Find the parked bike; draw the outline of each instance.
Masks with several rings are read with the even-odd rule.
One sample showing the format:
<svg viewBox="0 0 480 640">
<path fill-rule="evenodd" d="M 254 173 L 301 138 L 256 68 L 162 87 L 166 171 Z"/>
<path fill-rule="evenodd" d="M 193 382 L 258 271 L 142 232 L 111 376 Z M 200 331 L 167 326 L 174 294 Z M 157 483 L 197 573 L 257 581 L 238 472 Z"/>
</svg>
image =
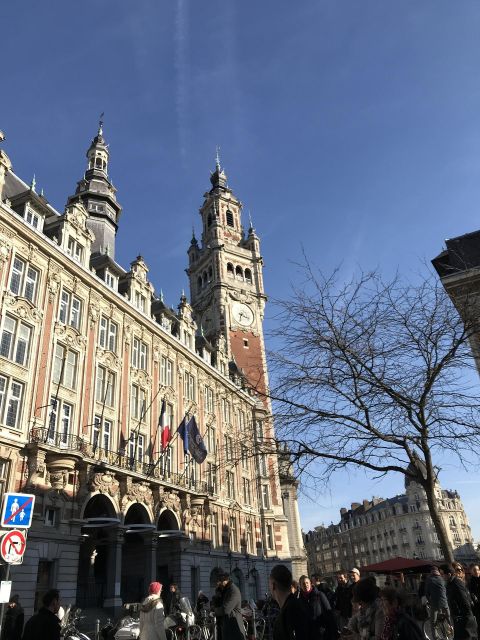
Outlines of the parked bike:
<svg viewBox="0 0 480 640">
<path fill-rule="evenodd" d="M 81 613 L 81 609 L 77 608 L 73 608 L 69 606 L 66 611 L 62 623 L 62 628 L 61 633 L 64 640 L 90 640 L 89 636 L 81 632 L 77 628 L 77 624 L 82 618 Z"/>
</svg>

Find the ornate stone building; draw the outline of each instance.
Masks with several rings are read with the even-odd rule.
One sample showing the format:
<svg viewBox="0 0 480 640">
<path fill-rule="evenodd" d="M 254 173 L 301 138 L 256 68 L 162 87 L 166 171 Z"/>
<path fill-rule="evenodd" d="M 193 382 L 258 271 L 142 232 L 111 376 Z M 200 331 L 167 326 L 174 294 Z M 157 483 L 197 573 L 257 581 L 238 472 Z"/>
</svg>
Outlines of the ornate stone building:
<svg viewBox="0 0 480 640">
<path fill-rule="evenodd" d="M 115 240 L 122 210 L 108 173 L 109 150 L 100 127 L 87 152 L 87 169 L 61 214 L 13 172 L 6 152 L 0 151 L 0 292 L 1 296 L 0 353 L 0 475 L 2 491 L 15 490 L 36 494 L 34 519 L 23 564 L 12 569 L 15 588 L 29 614 L 44 591 L 53 584 L 62 590 L 64 602 L 116 608 L 123 602 L 140 600 L 150 580 L 177 581 L 191 598 L 201 589 L 211 593 L 219 570 L 229 570 L 246 598 L 264 595 L 271 564 L 302 554 L 295 490 L 290 492 L 291 507 L 283 508 L 277 455 L 258 454 L 262 440 L 273 435 L 270 406 L 262 393 L 268 384 L 262 326 L 265 300 L 259 239 L 251 225 L 245 236 L 241 222 L 241 204 L 228 186 L 226 177 L 218 161 L 201 209 L 202 242 L 192 239 L 188 252 L 191 304 L 183 294 L 175 312 L 155 292 L 145 260 L 139 255 L 126 270 L 115 261 Z M 185 454 L 176 430 L 183 417 L 195 416 L 209 453 L 201 465 Z M 163 452 L 158 424 L 163 400 L 174 437 Z"/>
<path fill-rule="evenodd" d="M 440 560 L 442 556 L 437 535 L 429 514 L 424 490 L 416 483 L 406 479 L 406 493 L 392 498 L 373 498 L 362 503 L 352 503 L 351 509 L 342 508 L 340 523 L 327 526 L 319 526 L 304 535 L 310 573 L 318 573 L 324 576 L 334 576 L 336 572 L 350 570 L 353 566 L 360 567 L 397 557 Z M 470 562 L 476 559 L 470 525 L 457 491 L 443 490 L 437 482 L 436 495 L 441 513 L 456 559 L 462 562 Z"/>
</svg>

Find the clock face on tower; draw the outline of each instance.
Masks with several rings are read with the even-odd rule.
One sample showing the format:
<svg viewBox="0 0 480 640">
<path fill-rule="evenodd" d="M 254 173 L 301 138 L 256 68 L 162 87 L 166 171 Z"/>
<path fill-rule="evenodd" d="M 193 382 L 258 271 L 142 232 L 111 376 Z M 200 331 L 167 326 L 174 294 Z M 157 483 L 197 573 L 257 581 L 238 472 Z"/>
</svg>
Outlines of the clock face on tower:
<svg viewBox="0 0 480 640">
<path fill-rule="evenodd" d="M 241 326 L 246 327 L 250 326 L 253 322 L 254 318 L 254 314 L 251 308 L 245 304 L 240 302 L 234 302 L 232 305 L 232 314 L 233 318 L 237 324 Z"/>
</svg>

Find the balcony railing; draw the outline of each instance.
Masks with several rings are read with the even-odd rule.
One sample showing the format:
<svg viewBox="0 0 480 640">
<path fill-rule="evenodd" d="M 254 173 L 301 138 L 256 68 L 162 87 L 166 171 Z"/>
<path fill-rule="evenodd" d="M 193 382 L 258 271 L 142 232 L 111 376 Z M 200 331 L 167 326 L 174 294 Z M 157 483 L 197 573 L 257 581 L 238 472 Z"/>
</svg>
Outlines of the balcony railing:
<svg viewBox="0 0 480 640">
<path fill-rule="evenodd" d="M 140 457 L 137 450 L 136 458 L 123 450 L 112 451 L 95 445 L 82 437 L 60 432 L 55 432 L 50 429 L 34 427 L 30 432 L 29 443 L 40 444 L 53 448 L 61 452 L 79 454 L 84 458 L 98 464 L 105 464 L 118 469 L 140 474 L 146 477 L 162 481 L 177 487 L 188 489 L 200 493 L 207 493 L 212 496 L 216 487 L 203 481 L 194 480 L 186 474 L 170 473 L 164 462 L 160 458 L 155 461 L 147 461 L 147 456 Z"/>
</svg>

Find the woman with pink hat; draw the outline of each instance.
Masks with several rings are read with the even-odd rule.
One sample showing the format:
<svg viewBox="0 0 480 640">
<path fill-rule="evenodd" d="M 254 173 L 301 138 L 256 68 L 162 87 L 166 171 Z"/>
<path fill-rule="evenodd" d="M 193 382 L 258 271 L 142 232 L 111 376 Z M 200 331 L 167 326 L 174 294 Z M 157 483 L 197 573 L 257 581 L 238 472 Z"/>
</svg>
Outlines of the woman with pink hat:
<svg viewBox="0 0 480 640">
<path fill-rule="evenodd" d="M 166 635 L 164 625 L 165 617 L 163 603 L 161 599 L 162 584 L 158 582 L 152 582 L 149 587 L 149 594 L 142 604 L 140 611 L 140 631 L 139 640 L 166 640 Z"/>
</svg>

